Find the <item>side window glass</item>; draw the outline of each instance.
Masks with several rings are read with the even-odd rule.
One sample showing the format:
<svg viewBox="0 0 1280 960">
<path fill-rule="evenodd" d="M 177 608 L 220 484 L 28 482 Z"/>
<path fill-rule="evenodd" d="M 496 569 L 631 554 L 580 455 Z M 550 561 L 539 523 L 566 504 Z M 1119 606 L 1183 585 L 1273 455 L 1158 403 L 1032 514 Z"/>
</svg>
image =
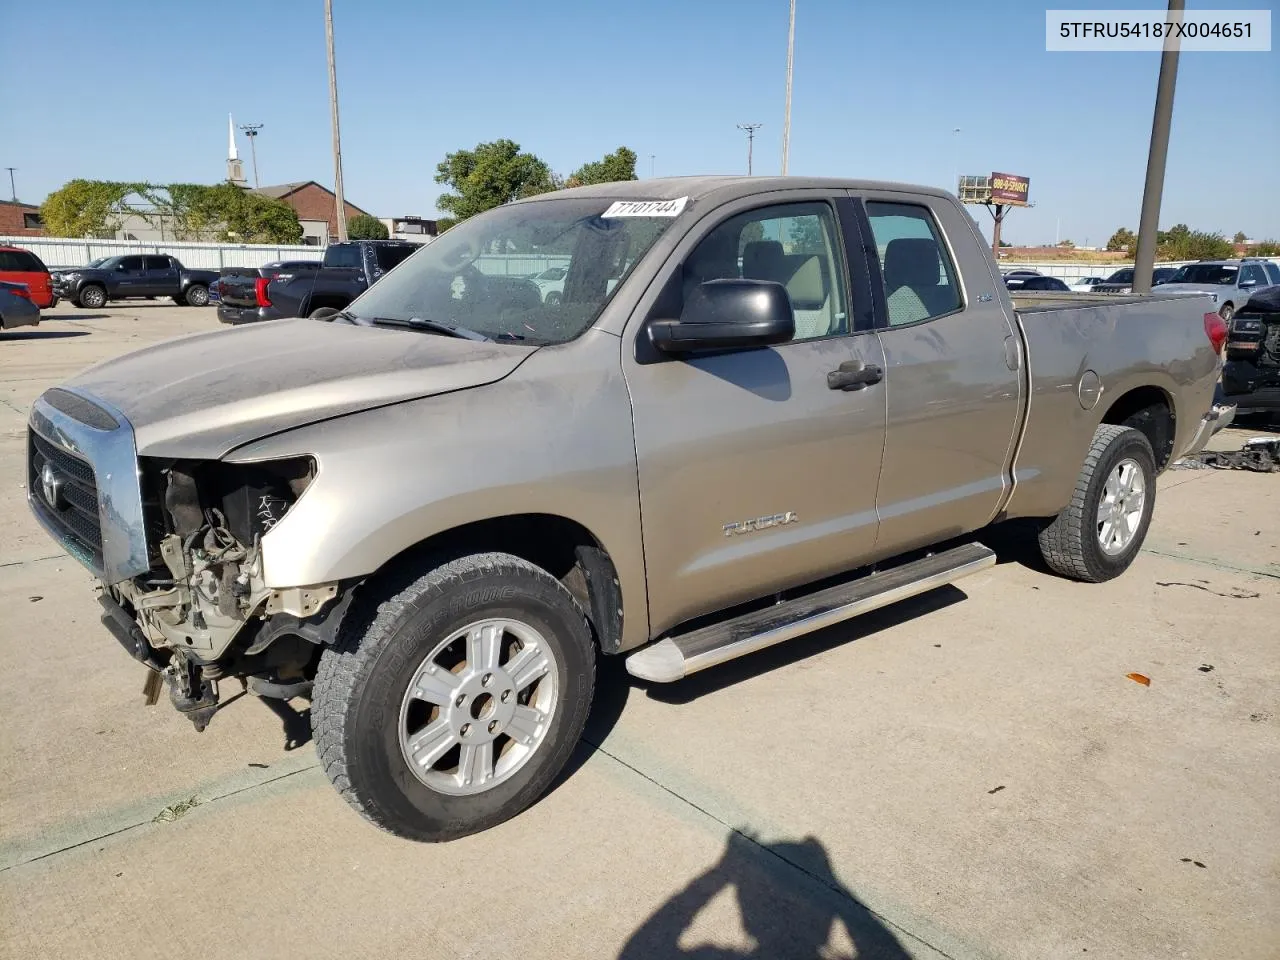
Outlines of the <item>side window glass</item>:
<svg viewBox="0 0 1280 960">
<path fill-rule="evenodd" d="M 127 272 L 134 271 L 141 271 L 143 268 L 143 258 L 139 256 L 123 257 L 120 262 L 120 269 Z"/>
<path fill-rule="evenodd" d="M 1254 281 L 1255 285 L 1259 286 L 1263 286 L 1267 285 L 1267 281 L 1261 268 L 1254 265 L 1245 266 L 1243 280 L 1248 281 Z"/>
<path fill-rule="evenodd" d="M 146 264 L 146 269 L 150 272 L 163 272 L 168 271 L 170 266 L 168 258 L 163 256 L 149 256 L 145 258 Z"/>
<path fill-rule="evenodd" d="M 945 247 L 929 210 L 923 206 L 872 201 L 865 204 L 880 262 L 890 327 L 911 324 L 943 315 L 959 309 L 962 304 L 956 270 Z"/>
<path fill-rule="evenodd" d="M 697 285 L 708 280 L 737 278 L 772 281 L 782 284 L 788 292 L 795 315 L 796 331 L 795 340 L 815 339 L 849 332 L 849 313 L 836 225 L 832 209 L 824 203 L 796 203 L 763 208 L 736 215 L 713 229 L 690 254 L 682 268 L 682 291 L 686 298 Z"/>
</svg>

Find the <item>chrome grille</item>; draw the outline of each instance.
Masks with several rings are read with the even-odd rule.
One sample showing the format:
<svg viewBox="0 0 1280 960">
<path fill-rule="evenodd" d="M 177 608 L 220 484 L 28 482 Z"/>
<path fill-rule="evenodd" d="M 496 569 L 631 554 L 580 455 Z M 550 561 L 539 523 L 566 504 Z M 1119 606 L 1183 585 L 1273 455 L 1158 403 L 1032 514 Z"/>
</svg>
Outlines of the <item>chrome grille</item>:
<svg viewBox="0 0 1280 960">
<path fill-rule="evenodd" d="M 70 452 L 51 443 L 33 431 L 29 433 L 28 486 L 33 507 L 55 530 L 58 537 L 78 559 L 98 569 L 102 567 L 102 537 L 99 520 L 97 481 L 92 466 Z M 52 478 L 53 484 L 46 484 L 46 477 Z"/>
</svg>

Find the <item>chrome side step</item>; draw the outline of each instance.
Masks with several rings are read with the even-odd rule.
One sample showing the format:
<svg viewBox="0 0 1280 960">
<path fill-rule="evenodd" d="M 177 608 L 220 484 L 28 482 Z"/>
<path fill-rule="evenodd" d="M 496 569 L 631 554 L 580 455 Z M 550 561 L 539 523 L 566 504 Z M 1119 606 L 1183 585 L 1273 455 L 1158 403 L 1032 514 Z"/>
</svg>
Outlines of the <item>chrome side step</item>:
<svg viewBox="0 0 1280 960">
<path fill-rule="evenodd" d="M 627 657 L 626 670 L 635 677 L 655 682 L 671 682 L 716 665 L 948 584 L 996 564 L 996 554 L 983 544 L 971 543 L 834 587 L 742 615 L 734 619 L 662 640 Z"/>
</svg>

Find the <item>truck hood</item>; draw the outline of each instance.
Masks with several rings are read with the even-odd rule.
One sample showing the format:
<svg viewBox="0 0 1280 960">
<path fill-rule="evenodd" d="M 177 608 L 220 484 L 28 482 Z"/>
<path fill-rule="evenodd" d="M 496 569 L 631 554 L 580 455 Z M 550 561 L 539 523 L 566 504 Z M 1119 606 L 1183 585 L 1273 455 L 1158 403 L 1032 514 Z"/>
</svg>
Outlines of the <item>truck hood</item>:
<svg viewBox="0 0 1280 960">
<path fill-rule="evenodd" d="M 90 368 L 66 385 L 115 406 L 134 426 L 139 455 L 202 459 L 218 458 L 249 441 L 343 414 L 496 382 L 514 371 L 537 347 L 458 339 L 424 332 L 296 319 L 267 322 L 181 338 L 161 343 Z"/>
</svg>

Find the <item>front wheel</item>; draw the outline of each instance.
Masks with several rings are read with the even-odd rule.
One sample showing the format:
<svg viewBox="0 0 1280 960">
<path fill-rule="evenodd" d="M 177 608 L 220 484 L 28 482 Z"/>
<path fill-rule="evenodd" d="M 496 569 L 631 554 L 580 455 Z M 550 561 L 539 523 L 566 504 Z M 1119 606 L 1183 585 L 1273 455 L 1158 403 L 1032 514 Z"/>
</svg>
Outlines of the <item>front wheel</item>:
<svg viewBox="0 0 1280 960">
<path fill-rule="evenodd" d="M 78 296 L 78 302 L 81 307 L 87 309 L 97 309 L 102 307 L 106 304 L 107 300 L 106 292 L 102 287 L 90 285 L 81 289 Z"/>
<path fill-rule="evenodd" d="M 314 687 L 313 728 L 320 759 L 332 783 L 355 808 L 376 825 L 402 837 L 425 841 L 449 840 L 491 827 L 512 817 L 534 802 L 568 761 L 585 723 L 594 690 L 595 648 L 584 613 L 567 589 L 547 572 L 515 556 L 490 552 L 448 562 L 384 597 L 373 584 L 362 614 L 350 614 L 336 646 L 323 652 Z"/>
<path fill-rule="evenodd" d="M 196 307 L 202 307 L 208 305 L 209 301 L 209 293 L 207 287 L 201 284 L 192 284 L 185 292 L 184 299 L 187 304 Z"/>
<path fill-rule="evenodd" d="M 1101 582 L 1118 576 L 1131 565 L 1145 538 L 1154 508 L 1156 471 L 1154 454 L 1146 435 L 1130 427 L 1104 424 L 1098 427 L 1068 506 L 1038 534 L 1043 559 L 1054 571 L 1066 577 L 1089 582 Z"/>
<path fill-rule="evenodd" d="M 1234 308 L 1232 304 L 1228 303 L 1223 305 L 1219 312 L 1219 314 L 1222 320 L 1229 325 L 1234 313 Z"/>
</svg>

